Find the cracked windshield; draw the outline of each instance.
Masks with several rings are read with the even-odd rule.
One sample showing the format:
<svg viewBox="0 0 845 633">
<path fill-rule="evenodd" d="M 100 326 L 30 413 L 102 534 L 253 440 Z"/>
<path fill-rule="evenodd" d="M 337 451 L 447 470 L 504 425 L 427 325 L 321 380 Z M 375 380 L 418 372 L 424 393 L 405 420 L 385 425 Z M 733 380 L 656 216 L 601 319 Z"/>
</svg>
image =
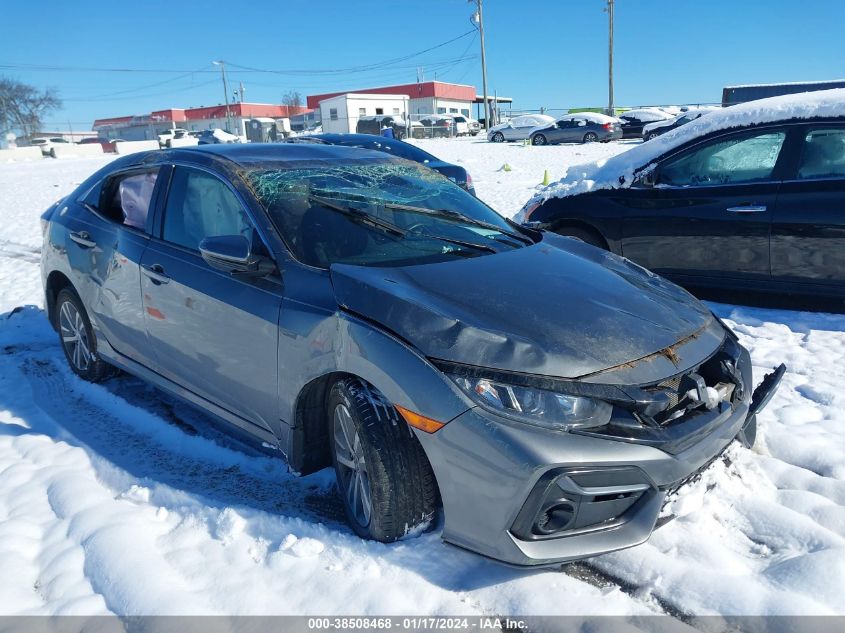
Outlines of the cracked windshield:
<svg viewBox="0 0 845 633">
<path fill-rule="evenodd" d="M 313 266 L 326 268 L 335 263 L 386 266 L 409 265 L 480 256 L 518 248 L 533 243 L 527 235 L 445 177 L 417 165 L 389 162 L 361 162 L 347 161 L 342 164 L 296 165 L 256 171 L 248 175 L 248 181 L 298 260 Z"/>
</svg>

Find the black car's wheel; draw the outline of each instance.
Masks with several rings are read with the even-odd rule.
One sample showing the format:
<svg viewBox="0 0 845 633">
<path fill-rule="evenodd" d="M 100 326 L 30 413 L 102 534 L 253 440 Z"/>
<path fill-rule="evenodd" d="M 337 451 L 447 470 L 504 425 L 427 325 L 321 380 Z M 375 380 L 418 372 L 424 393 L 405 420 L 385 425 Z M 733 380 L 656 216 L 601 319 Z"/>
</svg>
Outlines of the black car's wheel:
<svg viewBox="0 0 845 633">
<path fill-rule="evenodd" d="M 555 229 L 558 234 L 578 239 L 586 243 L 601 249 L 605 250 L 609 249 L 605 241 L 597 232 L 579 227 L 574 227 L 565 226 Z"/>
<path fill-rule="evenodd" d="M 648 141 L 658 136 L 657 134 L 653 132 L 649 132 L 644 136 L 644 140 L 647 141 Z"/>
<path fill-rule="evenodd" d="M 597 134 L 593 132 L 588 132 L 588 133 L 584 135 L 583 140 L 584 143 L 590 143 L 595 142 L 599 139 L 598 138 Z"/>
<path fill-rule="evenodd" d="M 497 132 L 492 136 L 491 140 L 492 142 L 499 143 L 504 142 L 504 137 L 502 133 L 501 132 Z"/>
<path fill-rule="evenodd" d="M 348 378 L 339 381 L 333 386 L 328 399 L 329 435 L 338 488 L 349 523 L 359 536 L 384 542 L 394 541 L 431 521 L 436 510 L 437 490 L 433 473 L 418 440 L 394 407 L 379 392 L 357 379 Z"/>
<path fill-rule="evenodd" d="M 74 291 L 68 288 L 63 288 L 58 294 L 55 307 L 56 321 L 63 350 L 68 363 L 73 371 L 83 379 L 92 382 L 100 382 L 116 374 L 117 369 L 100 359 L 96 352 L 96 342 L 90 322 L 80 300 Z"/>
<path fill-rule="evenodd" d="M 547 138 L 542 134 L 535 134 L 531 139 L 532 145 L 542 146 L 547 144 Z"/>
</svg>

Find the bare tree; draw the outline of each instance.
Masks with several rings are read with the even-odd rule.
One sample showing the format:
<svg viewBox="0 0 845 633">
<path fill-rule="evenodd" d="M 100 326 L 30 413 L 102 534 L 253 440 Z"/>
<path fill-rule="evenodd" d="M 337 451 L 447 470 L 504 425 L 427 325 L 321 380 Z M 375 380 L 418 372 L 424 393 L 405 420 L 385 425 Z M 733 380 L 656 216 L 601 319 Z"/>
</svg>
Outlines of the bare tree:
<svg viewBox="0 0 845 633">
<path fill-rule="evenodd" d="M 286 106 L 290 109 L 294 109 L 298 108 L 302 106 L 302 97 L 298 91 L 289 91 L 283 95 L 282 100 L 282 104 Z"/>
<path fill-rule="evenodd" d="M 26 137 L 39 129 L 45 116 L 61 107 L 62 103 L 54 89 L 46 89 L 42 91 L 30 85 L 5 77 L 0 77 L 0 130 L 20 130 Z"/>
</svg>

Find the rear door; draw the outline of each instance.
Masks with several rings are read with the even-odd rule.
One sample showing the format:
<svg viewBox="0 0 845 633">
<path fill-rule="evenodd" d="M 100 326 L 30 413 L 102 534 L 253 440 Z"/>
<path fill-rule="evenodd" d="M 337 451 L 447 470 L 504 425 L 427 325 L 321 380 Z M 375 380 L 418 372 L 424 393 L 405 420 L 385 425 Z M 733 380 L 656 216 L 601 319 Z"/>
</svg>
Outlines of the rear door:
<svg viewBox="0 0 845 633">
<path fill-rule="evenodd" d="M 151 367 L 153 361 L 149 350 L 141 303 L 139 265 L 149 240 L 152 212 L 160 188 L 159 167 L 128 170 L 109 176 L 95 186 L 81 199 L 59 211 L 59 216 L 67 231 L 65 247 L 73 282 L 98 331 L 117 352 L 137 362 Z"/>
<path fill-rule="evenodd" d="M 622 249 L 624 255 L 650 269 L 671 276 L 709 277 L 716 279 L 739 279 L 766 282 L 770 280 L 769 242 L 773 209 L 777 200 L 786 130 L 781 128 L 760 130 L 723 135 L 695 146 L 663 161 L 654 171 L 654 182 L 647 185 L 650 195 L 630 197 L 636 202 L 624 213 Z"/>
<path fill-rule="evenodd" d="M 255 251 L 267 254 L 239 194 L 225 181 L 209 171 L 187 166 L 175 166 L 161 220 L 141 263 L 142 289 L 147 329 L 160 373 L 167 378 L 244 420 L 243 428 L 261 437 L 271 432 L 278 417 L 278 324 L 282 293 L 280 277 L 252 278 L 232 275 L 211 267 L 200 255 L 198 247 L 203 238 L 221 235 L 245 235 L 253 242 Z"/>
<path fill-rule="evenodd" d="M 829 284 L 845 290 L 845 124 L 809 125 L 796 130 L 800 135 L 797 150 L 796 167 L 791 177 L 783 183 L 773 217 L 771 246 L 772 274 L 775 280 L 802 283 L 812 285 Z"/>
</svg>

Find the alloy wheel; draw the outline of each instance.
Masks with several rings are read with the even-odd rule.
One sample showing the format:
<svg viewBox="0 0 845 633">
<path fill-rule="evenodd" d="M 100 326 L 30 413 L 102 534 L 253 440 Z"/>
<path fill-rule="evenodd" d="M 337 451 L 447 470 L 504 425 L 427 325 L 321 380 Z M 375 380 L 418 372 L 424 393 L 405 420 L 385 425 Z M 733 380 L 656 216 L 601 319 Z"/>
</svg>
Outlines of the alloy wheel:
<svg viewBox="0 0 845 633">
<path fill-rule="evenodd" d="M 366 461 L 363 446 L 356 427 L 349 410 L 345 404 L 340 404 L 334 409 L 333 422 L 333 432 L 335 447 L 335 454 L 338 466 L 339 486 L 354 519 L 361 527 L 369 524 L 372 511 L 372 502 Z"/>
<path fill-rule="evenodd" d="M 587 143 L 595 142 L 598 138 L 596 134 L 591 132 L 592 133 L 587 133 L 584 138 L 584 142 Z"/>
<path fill-rule="evenodd" d="M 89 368 L 92 358 L 87 330 L 82 316 L 74 304 L 69 301 L 64 301 L 61 306 L 59 314 L 59 322 L 61 339 L 68 358 L 73 364 L 76 370 L 84 372 Z"/>
<path fill-rule="evenodd" d="M 536 145 L 545 145 L 546 143 L 546 137 L 541 134 L 537 134 L 533 139 L 533 144 Z"/>
<path fill-rule="evenodd" d="M 494 142 L 495 142 L 499 143 L 504 141 L 504 137 L 502 133 L 497 133 L 493 135 L 492 140 Z"/>
</svg>

